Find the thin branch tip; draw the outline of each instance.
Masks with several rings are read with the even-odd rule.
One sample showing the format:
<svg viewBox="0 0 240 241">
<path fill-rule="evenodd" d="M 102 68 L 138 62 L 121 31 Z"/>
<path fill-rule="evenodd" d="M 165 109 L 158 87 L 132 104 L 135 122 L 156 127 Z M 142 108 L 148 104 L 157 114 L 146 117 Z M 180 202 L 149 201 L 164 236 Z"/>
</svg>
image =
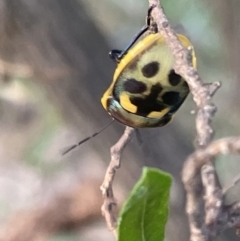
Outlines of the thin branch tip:
<svg viewBox="0 0 240 241">
<path fill-rule="evenodd" d="M 110 163 L 109 164 L 105 175 L 104 180 L 100 188 L 102 192 L 103 200 L 104 198 L 103 204 L 101 208 L 102 213 L 105 218 L 109 230 L 113 231 L 113 232 L 116 238 L 116 234 L 117 220 L 115 216 L 117 204 L 116 199 L 115 199 L 112 186 L 113 186 L 113 183 L 117 169 L 121 166 L 121 155 L 125 147 L 130 141 L 132 137 L 134 130 L 134 129 L 130 127 L 126 127 L 124 132 L 116 144 L 112 146 L 110 151 L 111 157 Z"/>
</svg>

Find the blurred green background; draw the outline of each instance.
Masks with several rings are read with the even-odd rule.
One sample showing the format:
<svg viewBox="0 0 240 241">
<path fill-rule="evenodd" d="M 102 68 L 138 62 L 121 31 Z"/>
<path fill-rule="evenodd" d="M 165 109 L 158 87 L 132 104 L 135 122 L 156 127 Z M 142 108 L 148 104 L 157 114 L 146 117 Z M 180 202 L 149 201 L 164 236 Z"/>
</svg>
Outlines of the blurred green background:
<svg viewBox="0 0 240 241">
<path fill-rule="evenodd" d="M 108 57 L 108 53 L 112 48 L 123 49 L 144 24 L 149 2 L 145 0 L 104 0 L 100 1 L 62 0 L 0 0 L 0 158 L 0 241 L 36 241 L 114 240 L 113 236 L 107 229 L 100 210 L 102 199 L 99 187 L 103 179 L 105 169 L 110 159 L 109 148 L 117 141 L 124 129 L 122 125 L 115 123 L 101 134 L 65 156 L 61 156 L 61 151 L 103 127 L 111 119 L 101 105 L 100 98 L 111 82 L 115 65 Z M 240 124 L 239 96 L 240 88 L 240 27 L 240 1 L 208 0 L 163 0 L 162 4 L 173 27 L 180 28 L 191 40 L 195 48 L 198 61 L 198 70 L 205 82 L 222 81 L 222 86 L 213 98 L 219 110 L 213 122 L 216 138 L 239 134 Z M 167 228 L 166 241 L 188 240 L 188 228 L 186 216 L 184 212 L 185 198 L 180 176 L 183 163 L 187 156 L 194 150 L 193 145 L 195 133 L 195 116 L 189 113 L 196 108 L 190 95 L 169 125 L 162 128 L 140 130 L 144 143 L 140 145 L 135 137 L 127 147 L 122 158 L 122 168 L 118 171 L 114 189 L 119 206 L 139 176 L 144 165 L 157 167 L 171 173 L 174 177 L 171 198 L 170 216 Z M 227 185 L 240 171 L 239 158 L 235 156 L 219 157 L 216 163 L 222 185 Z M 235 187 L 230 191 L 226 202 L 239 201 L 239 187 Z M 221 235 L 217 240 L 238 240 L 232 229 Z"/>
</svg>

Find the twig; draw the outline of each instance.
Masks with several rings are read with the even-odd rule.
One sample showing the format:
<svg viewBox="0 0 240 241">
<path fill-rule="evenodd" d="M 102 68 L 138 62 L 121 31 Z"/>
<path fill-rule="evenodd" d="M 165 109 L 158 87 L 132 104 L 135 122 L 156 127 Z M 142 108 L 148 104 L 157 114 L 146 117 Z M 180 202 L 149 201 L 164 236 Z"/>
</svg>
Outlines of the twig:
<svg viewBox="0 0 240 241">
<path fill-rule="evenodd" d="M 208 226 L 213 226 L 216 224 L 215 220 L 217 220 L 220 215 L 222 211 L 223 201 L 223 197 L 221 188 L 215 169 L 213 165 L 204 165 L 202 168 L 201 173 L 202 177 L 202 181 L 205 192 L 204 201 L 205 199 L 205 224 Z M 216 227 L 212 227 L 213 229 Z"/>
<path fill-rule="evenodd" d="M 216 111 L 216 106 L 211 102 L 211 97 L 219 87 L 219 84 L 209 85 L 205 85 L 199 76 L 197 71 L 192 67 L 191 58 L 190 59 L 192 49 L 186 49 L 182 46 L 173 30 L 172 30 L 168 21 L 158 0 L 149 0 L 150 5 L 154 5 L 156 6 L 152 11 L 153 18 L 156 22 L 159 32 L 163 35 L 173 54 L 175 59 L 175 64 L 174 68 L 176 72 L 182 76 L 187 82 L 193 95 L 193 98 L 198 108 L 196 120 L 196 126 L 197 136 L 196 140 L 197 146 L 203 148 L 209 143 L 213 135 L 213 130 L 210 124 Z M 200 169 L 191 184 L 187 187 L 185 186 L 187 193 L 187 202 L 186 209 L 189 219 L 190 226 L 191 240 L 204 240 L 205 235 L 204 218 L 204 204 L 203 196 L 204 192 L 201 180 Z"/>
<path fill-rule="evenodd" d="M 172 52 L 175 59 L 175 63 L 174 70 L 184 78 L 187 82 L 190 88 L 193 95 L 193 98 L 199 108 L 198 113 L 197 119 L 198 119 L 196 127 L 197 131 L 197 142 L 200 147 L 203 147 L 207 145 L 211 139 L 213 134 L 213 130 L 210 125 L 213 117 L 216 111 L 216 106 L 212 103 L 211 98 L 212 94 L 219 88 L 219 83 L 214 84 L 210 87 L 203 83 L 196 69 L 192 68 L 191 57 L 188 56 L 191 55 L 191 49 L 187 49 L 182 46 L 177 37 L 175 33 L 171 28 L 169 22 L 164 14 L 163 9 L 158 0 L 149 0 L 149 4 L 157 6 L 152 10 L 152 15 L 158 27 L 159 32 L 163 35 Z M 212 91 L 210 93 L 209 87 Z"/>
<path fill-rule="evenodd" d="M 223 226 L 224 227 L 219 227 L 218 231 L 219 233 L 225 228 L 231 228 L 237 226 L 238 226 L 239 229 L 240 219 L 240 203 L 238 202 L 235 203 L 231 205 L 226 208 L 226 214 L 227 218 L 222 222 Z"/>
<path fill-rule="evenodd" d="M 111 160 L 107 169 L 103 183 L 101 187 L 102 194 L 104 198 L 104 202 L 102 206 L 102 213 L 104 216 L 107 223 L 108 228 L 114 232 L 114 233 L 116 237 L 116 225 L 117 223 L 115 215 L 113 208 L 116 204 L 112 187 L 114 178 L 117 170 L 120 166 L 121 162 L 121 155 L 124 148 L 131 139 L 134 131 L 134 129 L 130 127 L 126 127 L 126 128 L 123 134 L 119 140 L 115 145 L 111 147 Z"/>
<path fill-rule="evenodd" d="M 186 210 L 189 218 L 190 230 L 190 241 L 206 241 L 217 234 L 220 226 L 226 227 L 233 217 L 235 225 L 239 219 L 238 212 L 232 212 L 232 216 L 223 212 L 223 197 L 220 185 L 218 181 L 214 166 L 210 162 L 214 156 L 220 153 L 233 152 L 239 152 L 238 144 L 233 145 L 232 140 L 237 141 L 234 138 L 214 143 L 208 146 L 213 136 L 213 130 L 211 126 L 212 119 L 217 109 L 213 103 L 211 98 L 220 86 L 219 82 L 211 84 L 204 84 L 197 71 L 192 66 L 191 56 L 192 48 L 186 49 L 182 46 L 173 30 L 172 30 L 168 21 L 158 0 L 149 0 L 150 6 L 155 6 L 152 11 L 152 15 L 158 27 L 159 32 L 162 34 L 173 53 L 175 60 L 174 70 L 186 80 L 189 86 L 195 102 L 198 108 L 196 119 L 196 129 L 197 133 L 196 142 L 197 149 L 203 149 L 195 152 L 186 162 L 184 166 L 182 178 L 187 192 L 187 201 Z M 229 221 L 223 225 L 224 217 Z"/>
<path fill-rule="evenodd" d="M 197 151 L 190 156 L 185 163 L 183 171 L 183 181 L 188 194 L 188 198 L 191 200 L 194 199 L 196 189 L 194 192 L 192 191 L 195 180 L 196 174 L 199 173 L 202 166 L 210 161 L 214 161 L 215 157 L 220 154 L 240 154 L 240 137 L 231 137 L 218 140 L 209 144 L 209 146 L 204 149 Z M 240 203 L 234 204 L 231 208 L 227 208 L 228 212 L 221 211 L 221 203 L 223 197 L 217 188 L 214 193 L 213 189 L 213 198 L 216 198 L 215 203 L 211 201 L 211 212 L 206 215 L 206 218 L 208 215 L 208 220 L 215 220 L 215 229 L 212 222 L 211 225 L 205 227 L 205 239 L 191 239 L 194 240 L 209 240 L 209 238 L 214 236 L 222 231 L 227 228 L 235 226 L 240 220 Z M 192 208 L 194 205 L 192 202 Z M 211 218 L 211 213 L 213 215 Z"/>
<path fill-rule="evenodd" d="M 219 154 L 240 154 L 240 137 L 228 137 L 230 138 L 226 138 L 220 139 L 211 143 L 207 148 L 198 150 L 189 157 L 186 162 L 185 165 L 183 172 L 183 181 L 187 184 L 193 180 L 190 179 L 194 178 L 194 177 L 201 167 L 209 161 L 211 161 Z"/>
<path fill-rule="evenodd" d="M 240 174 L 238 174 L 231 182 L 230 184 L 224 187 L 223 188 L 222 193 L 225 195 L 229 190 L 235 186 L 236 186 L 237 182 L 238 184 L 240 180 Z"/>
</svg>

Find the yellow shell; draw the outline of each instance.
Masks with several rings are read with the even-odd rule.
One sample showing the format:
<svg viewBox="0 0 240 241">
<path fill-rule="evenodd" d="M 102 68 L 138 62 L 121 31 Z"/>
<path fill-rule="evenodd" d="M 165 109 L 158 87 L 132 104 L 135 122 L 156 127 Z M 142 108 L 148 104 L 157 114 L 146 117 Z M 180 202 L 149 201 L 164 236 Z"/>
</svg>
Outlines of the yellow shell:
<svg viewBox="0 0 240 241">
<path fill-rule="evenodd" d="M 110 86 L 104 94 L 101 100 L 103 107 L 108 111 L 111 116 L 125 125 L 136 128 L 143 127 L 156 127 L 165 125 L 171 120 L 173 115 L 183 103 L 189 92 L 189 88 L 186 82 L 182 77 L 175 73 L 173 69 L 174 59 L 171 51 L 167 45 L 162 35 L 158 33 L 153 33 L 148 35 L 134 45 L 121 59 L 114 73 L 113 81 Z M 184 35 L 176 35 L 185 48 L 192 46 L 189 40 Z M 196 69 L 196 59 L 194 51 L 192 51 L 192 63 Z"/>
</svg>

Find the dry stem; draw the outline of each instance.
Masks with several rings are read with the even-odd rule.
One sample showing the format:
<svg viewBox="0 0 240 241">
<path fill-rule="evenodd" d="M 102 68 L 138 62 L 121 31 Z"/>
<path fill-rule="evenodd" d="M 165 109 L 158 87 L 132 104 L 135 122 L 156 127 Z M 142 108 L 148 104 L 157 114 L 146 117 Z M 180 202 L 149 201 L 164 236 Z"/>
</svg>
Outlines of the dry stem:
<svg viewBox="0 0 240 241">
<path fill-rule="evenodd" d="M 175 63 L 174 70 L 186 80 L 189 86 L 195 102 L 198 108 L 196 120 L 196 129 L 197 133 L 196 142 L 198 148 L 204 150 L 197 150 L 185 163 L 182 176 L 187 194 L 187 199 L 186 210 L 189 218 L 190 230 L 190 241 L 206 241 L 215 236 L 222 230 L 235 225 L 239 222 L 240 218 L 239 211 L 239 203 L 235 204 L 228 209 L 227 214 L 223 205 L 223 198 L 222 190 L 219 183 L 214 166 L 210 163 L 216 155 L 236 152 L 238 153 L 240 148 L 237 143 L 238 138 L 225 139 L 220 141 L 209 144 L 213 136 L 213 130 L 211 126 L 212 119 L 217 109 L 213 103 L 211 98 L 220 86 L 218 82 L 206 85 L 201 79 L 197 71 L 192 67 L 191 58 L 191 49 L 184 49 L 173 30 L 172 30 L 168 21 L 158 0 L 149 0 L 150 6 L 156 5 L 152 12 L 153 17 L 158 27 L 159 32 L 163 35 L 173 54 L 175 59 Z"/>
<path fill-rule="evenodd" d="M 102 213 L 104 216 L 107 223 L 108 228 L 114 232 L 114 233 L 116 237 L 116 228 L 117 222 L 113 208 L 116 204 L 112 187 L 115 175 L 117 170 L 120 166 L 121 162 L 121 155 L 124 148 L 131 139 L 134 129 L 130 127 L 126 127 L 126 128 L 123 134 L 119 140 L 115 145 L 111 147 L 111 160 L 107 169 L 103 183 L 101 186 L 102 194 L 104 198 L 104 202 L 102 206 Z"/>
</svg>

